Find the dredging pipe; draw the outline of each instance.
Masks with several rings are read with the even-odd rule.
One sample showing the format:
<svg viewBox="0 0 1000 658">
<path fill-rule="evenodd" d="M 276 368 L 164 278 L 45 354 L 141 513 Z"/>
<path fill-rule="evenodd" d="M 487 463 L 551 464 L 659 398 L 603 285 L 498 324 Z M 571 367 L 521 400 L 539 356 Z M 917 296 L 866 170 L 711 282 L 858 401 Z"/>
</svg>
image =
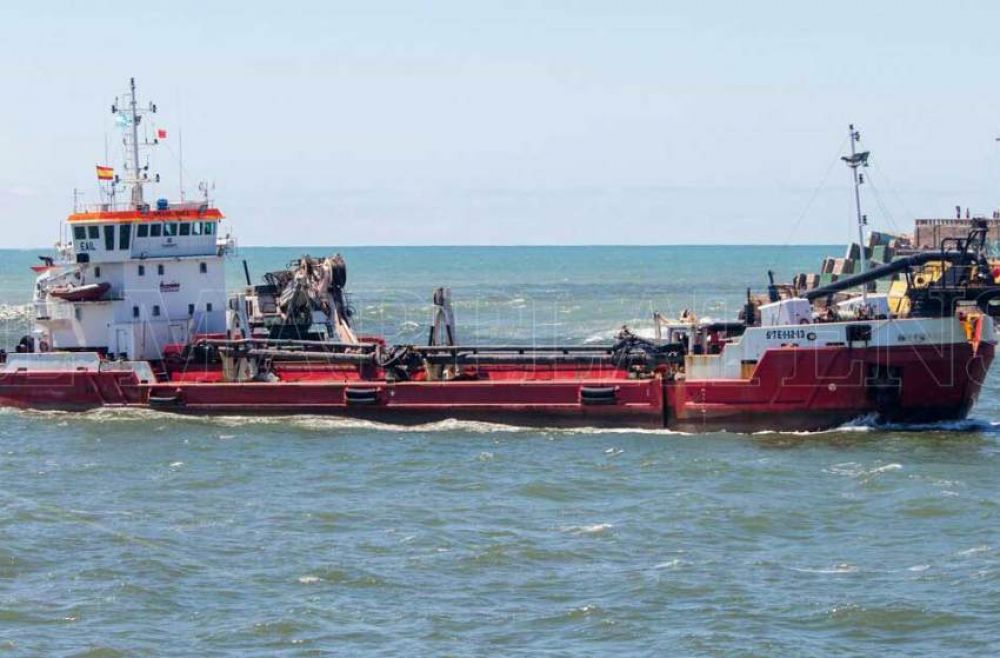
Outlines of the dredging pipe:
<svg viewBox="0 0 1000 658">
<path fill-rule="evenodd" d="M 858 286 L 934 261 L 945 261 L 954 264 L 975 265 L 976 259 L 973 254 L 963 251 L 939 251 L 918 253 L 869 270 L 863 273 L 841 279 L 828 285 L 806 291 L 800 294 L 802 298 L 812 301 Z"/>
</svg>

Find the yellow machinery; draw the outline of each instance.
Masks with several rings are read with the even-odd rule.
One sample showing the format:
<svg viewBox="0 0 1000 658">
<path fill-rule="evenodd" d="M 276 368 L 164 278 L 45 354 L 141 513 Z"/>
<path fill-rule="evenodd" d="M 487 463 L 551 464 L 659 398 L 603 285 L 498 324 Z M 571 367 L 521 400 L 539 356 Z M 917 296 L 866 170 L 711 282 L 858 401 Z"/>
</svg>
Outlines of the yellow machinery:
<svg viewBox="0 0 1000 658">
<path fill-rule="evenodd" d="M 908 314 L 910 307 L 910 301 L 907 295 L 908 283 L 905 277 L 897 274 L 898 278 L 892 281 L 888 293 L 888 300 L 890 311 L 893 315 L 899 316 Z M 924 264 L 919 271 L 912 275 L 912 284 L 914 288 L 925 288 L 937 281 L 952 264 L 948 262 L 936 261 L 931 261 Z M 1000 283 L 1000 279 L 997 275 L 1000 270 L 1000 260 L 989 260 L 991 276 L 995 283 Z"/>
</svg>

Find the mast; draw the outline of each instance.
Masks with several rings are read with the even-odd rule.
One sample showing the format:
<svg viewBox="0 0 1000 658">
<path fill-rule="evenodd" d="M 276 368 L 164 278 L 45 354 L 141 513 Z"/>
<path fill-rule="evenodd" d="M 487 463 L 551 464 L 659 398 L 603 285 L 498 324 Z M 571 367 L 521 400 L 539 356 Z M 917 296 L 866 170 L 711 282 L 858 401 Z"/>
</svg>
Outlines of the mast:
<svg viewBox="0 0 1000 658">
<path fill-rule="evenodd" d="M 143 185 L 148 179 L 148 162 L 146 167 L 140 167 L 139 152 L 140 146 L 147 147 L 151 145 L 148 141 L 140 144 L 138 127 L 141 122 L 143 115 L 147 112 L 155 113 L 157 109 L 155 104 L 150 103 L 148 108 L 140 108 L 137 94 L 135 81 L 134 77 L 130 79 L 128 97 L 123 108 L 118 106 L 117 99 L 111 108 L 112 112 L 116 117 L 116 122 L 125 132 L 123 143 L 125 148 L 126 168 L 129 175 L 125 182 L 131 185 L 131 202 L 134 207 L 138 208 L 144 205 Z"/>
<path fill-rule="evenodd" d="M 849 124 L 849 138 L 851 150 L 851 156 L 841 158 L 848 166 L 852 172 L 860 252 L 859 258 L 860 262 L 860 274 L 865 274 L 867 269 L 867 261 L 865 250 L 864 228 L 867 223 L 867 217 L 862 212 L 860 198 L 860 186 L 864 181 L 863 174 L 858 171 L 859 167 L 867 167 L 870 151 L 857 152 L 856 144 L 860 139 L 860 132 L 855 129 L 854 124 Z M 863 303 L 867 305 L 867 283 L 862 286 L 862 295 Z"/>
<path fill-rule="evenodd" d="M 137 208 L 143 204 L 143 198 L 141 178 L 139 174 L 138 131 L 139 116 L 137 109 L 137 102 L 134 76 L 130 80 L 130 112 L 132 139 L 132 169 L 135 179 L 132 189 L 132 203 Z"/>
</svg>

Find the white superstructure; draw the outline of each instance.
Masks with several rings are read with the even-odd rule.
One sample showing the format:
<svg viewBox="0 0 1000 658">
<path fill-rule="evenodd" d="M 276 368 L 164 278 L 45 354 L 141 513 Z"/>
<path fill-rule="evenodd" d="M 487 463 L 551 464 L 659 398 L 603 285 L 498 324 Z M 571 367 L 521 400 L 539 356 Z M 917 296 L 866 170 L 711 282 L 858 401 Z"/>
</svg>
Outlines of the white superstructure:
<svg viewBox="0 0 1000 658">
<path fill-rule="evenodd" d="M 133 81 L 124 103 L 111 108 L 123 133 L 126 154 L 125 179 L 114 176 L 102 193 L 102 203 L 83 212 L 74 212 L 67 219 L 69 233 L 58 247 L 58 257 L 38 277 L 34 292 L 35 325 L 29 350 L 73 350 L 104 353 L 113 358 L 156 360 L 161 358 L 165 344 L 186 343 L 195 335 L 225 332 L 225 281 L 224 258 L 231 246 L 230 239 L 220 239 L 221 212 L 208 201 L 172 203 L 162 198 L 151 204 L 144 201 L 143 186 L 160 179 L 149 180 L 149 165 L 139 165 L 139 150 L 159 143 L 156 137 L 150 139 L 142 122 L 145 114 L 156 112 L 153 104 L 140 111 Z M 128 202 L 116 204 L 116 198 L 124 191 Z"/>
</svg>

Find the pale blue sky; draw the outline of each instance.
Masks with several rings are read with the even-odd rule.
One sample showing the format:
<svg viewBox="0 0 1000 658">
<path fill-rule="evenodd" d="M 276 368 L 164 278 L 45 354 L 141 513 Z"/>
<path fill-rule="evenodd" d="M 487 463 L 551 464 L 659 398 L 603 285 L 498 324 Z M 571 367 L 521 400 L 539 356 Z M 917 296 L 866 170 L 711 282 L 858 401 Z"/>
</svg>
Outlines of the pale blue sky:
<svg viewBox="0 0 1000 658">
<path fill-rule="evenodd" d="M 429 244 L 748 243 L 843 242 L 850 237 L 851 199 L 843 166 L 831 168 L 851 121 L 859 124 L 875 165 L 865 202 L 875 228 L 909 228 L 913 216 L 950 215 L 959 202 L 987 215 L 1000 205 L 1000 88 L 1000 3 L 990 2 L 349 2 L 84 2 L 4 3 L 0 11 L 0 62 L 4 91 L 0 112 L 0 201 L 5 247 L 50 245 L 77 186 L 95 198 L 94 165 L 103 158 L 105 132 L 115 134 L 107 106 L 134 74 L 144 95 L 158 103 L 174 150 L 178 126 L 183 126 L 186 171 L 216 181 L 216 199 L 244 244 Z M 154 162 L 169 196 L 176 197 L 176 159 L 163 148 Z M 808 205 L 828 171 L 827 184 Z"/>
</svg>

